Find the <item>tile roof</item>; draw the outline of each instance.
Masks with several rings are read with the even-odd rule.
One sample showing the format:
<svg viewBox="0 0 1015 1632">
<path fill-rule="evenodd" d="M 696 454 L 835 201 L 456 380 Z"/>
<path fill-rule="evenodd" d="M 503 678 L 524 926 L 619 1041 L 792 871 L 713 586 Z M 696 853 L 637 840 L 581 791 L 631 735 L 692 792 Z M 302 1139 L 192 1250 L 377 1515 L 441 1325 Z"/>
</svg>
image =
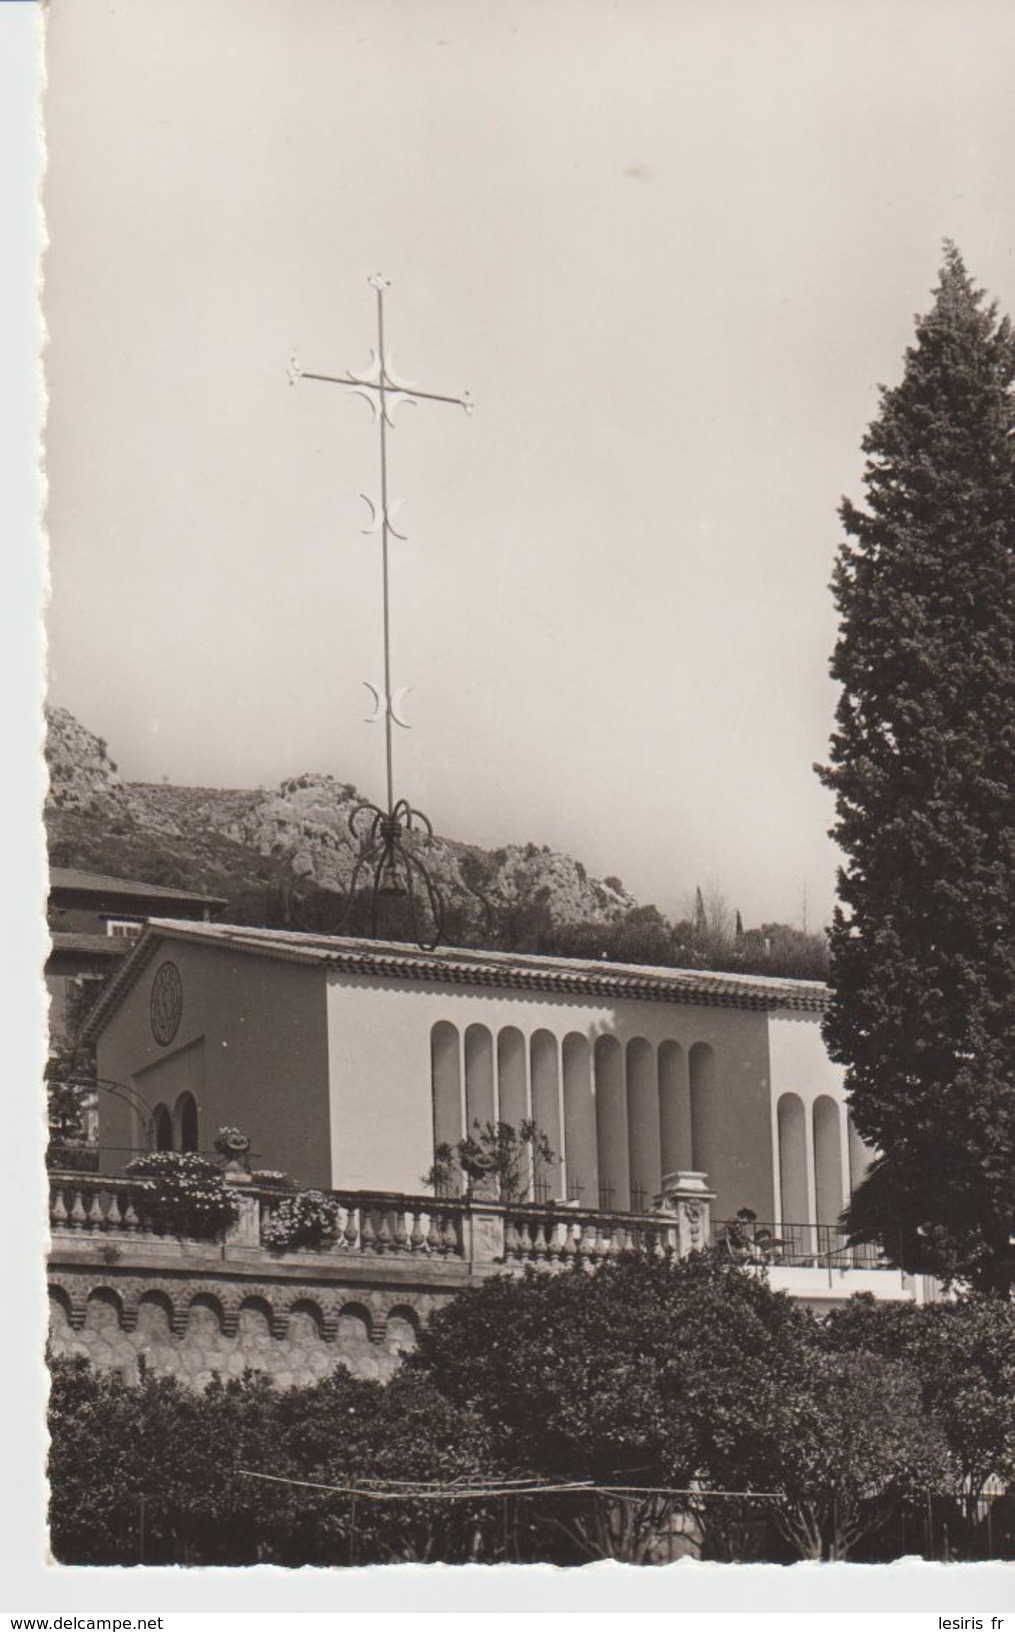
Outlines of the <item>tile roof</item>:
<svg viewBox="0 0 1015 1632">
<path fill-rule="evenodd" d="M 114 959 L 125 957 L 132 947 L 132 939 L 125 937 L 117 937 L 101 933 L 51 931 L 52 950 L 51 954 L 64 953 L 98 955 Z"/>
<path fill-rule="evenodd" d="M 75 868 L 52 867 L 50 871 L 50 889 L 80 892 L 135 899 L 146 898 L 178 903 L 192 903 L 204 906 L 225 907 L 227 899 L 183 889 L 105 875 Z"/>
<path fill-rule="evenodd" d="M 359 976 L 601 997 L 727 1007 L 765 1011 L 820 1014 L 826 1006 L 828 993 L 823 983 L 768 977 L 452 948 L 425 952 L 411 945 L 227 924 L 151 919 L 128 959 L 88 1017 L 85 1033 L 96 1034 L 106 1013 L 114 1009 L 165 940 L 178 940 L 243 953 L 320 966 Z"/>
</svg>

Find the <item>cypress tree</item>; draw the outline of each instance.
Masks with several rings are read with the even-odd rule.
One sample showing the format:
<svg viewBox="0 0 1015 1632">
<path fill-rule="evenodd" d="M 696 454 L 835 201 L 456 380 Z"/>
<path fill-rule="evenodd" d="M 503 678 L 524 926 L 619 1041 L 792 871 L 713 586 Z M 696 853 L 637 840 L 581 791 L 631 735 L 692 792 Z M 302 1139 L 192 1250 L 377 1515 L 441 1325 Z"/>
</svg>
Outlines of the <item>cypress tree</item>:
<svg viewBox="0 0 1015 1632">
<path fill-rule="evenodd" d="M 882 390 L 880 412 L 865 437 L 865 508 L 842 504 L 845 533 L 832 581 L 841 627 L 830 670 L 841 689 L 828 767 L 819 773 L 836 795 L 836 837 L 846 857 L 831 938 L 832 999 L 825 1032 L 833 1057 L 845 1065 L 854 1123 L 881 1154 L 853 1199 L 848 1220 L 855 1239 L 880 1240 L 905 1267 L 966 1279 L 985 1290 L 1008 1291 L 1015 1274 L 1015 958 L 1012 943 L 1015 869 L 1015 347 L 1008 320 L 972 285 L 956 248 L 949 244 L 932 308 L 918 323 L 899 386 Z"/>
</svg>

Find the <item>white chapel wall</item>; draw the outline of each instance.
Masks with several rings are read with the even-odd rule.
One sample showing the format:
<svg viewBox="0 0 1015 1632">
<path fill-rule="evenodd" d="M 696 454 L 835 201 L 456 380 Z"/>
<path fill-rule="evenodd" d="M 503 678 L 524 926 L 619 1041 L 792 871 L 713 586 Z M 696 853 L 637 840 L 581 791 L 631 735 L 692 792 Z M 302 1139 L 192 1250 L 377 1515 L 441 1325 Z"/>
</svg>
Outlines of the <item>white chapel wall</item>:
<svg viewBox="0 0 1015 1632">
<path fill-rule="evenodd" d="M 650 1203 L 663 1172 L 694 1167 L 706 1154 L 710 1184 L 719 1192 L 718 1215 L 747 1204 L 770 1216 L 774 1204 L 768 1135 L 770 1098 L 766 1015 L 760 1011 L 631 1000 L 609 1003 L 594 998 L 336 975 L 329 976 L 328 1017 L 332 1182 L 335 1188 L 418 1191 L 432 1160 L 435 1131 L 434 1072 L 439 1074 L 436 1117 L 439 1138 L 449 1139 L 476 1116 L 516 1122 L 530 1108 L 564 1162 L 540 1176 L 548 1196 L 627 1208 L 639 1197 Z"/>
<path fill-rule="evenodd" d="M 782 1224 L 814 1224 L 834 1226 L 872 1155 L 859 1141 L 847 1112 L 843 1068 L 830 1059 L 821 1034 L 820 1016 L 773 1014 L 768 1025 L 771 1062 L 771 1135 L 777 1208 L 776 1221 Z"/>
</svg>

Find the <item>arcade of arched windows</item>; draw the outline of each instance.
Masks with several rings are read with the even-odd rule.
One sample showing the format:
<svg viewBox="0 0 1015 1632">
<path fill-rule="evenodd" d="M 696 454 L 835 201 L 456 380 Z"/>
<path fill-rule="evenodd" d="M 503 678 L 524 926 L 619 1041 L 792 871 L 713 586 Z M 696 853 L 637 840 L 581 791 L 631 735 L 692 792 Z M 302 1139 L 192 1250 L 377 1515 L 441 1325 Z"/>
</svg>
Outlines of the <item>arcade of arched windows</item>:
<svg viewBox="0 0 1015 1632">
<path fill-rule="evenodd" d="M 780 1222 L 784 1227 L 817 1225 L 834 1228 L 870 1163 L 872 1153 L 859 1138 L 845 1104 L 827 1094 L 819 1094 L 807 1103 L 799 1093 L 787 1092 L 780 1095 L 776 1105 L 776 1144 Z"/>
<path fill-rule="evenodd" d="M 661 1190 L 663 1175 L 710 1170 L 721 1133 L 713 1047 L 698 1042 L 689 1049 L 670 1039 L 657 1045 L 639 1036 L 625 1043 L 610 1034 L 593 1040 L 575 1031 L 560 1038 L 543 1028 L 527 1036 L 511 1025 L 493 1033 L 485 1025 L 471 1024 L 462 1034 L 451 1022 L 439 1021 L 430 1031 L 434 1143 L 454 1145 L 476 1123 L 502 1121 L 516 1127 L 529 1117 L 545 1135 L 558 1159 L 551 1165 L 537 1163 L 528 1176 L 528 1195 L 535 1200 L 574 1200 L 591 1207 L 627 1211 L 648 1207 Z"/>
<path fill-rule="evenodd" d="M 184 1092 L 178 1097 L 172 1110 L 163 1102 L 156 1104 L 152 1112 L 152 1146 L 157 1151 L 197 1152 L 199 1148 L 199 1124 L 197 1104 L 191 1092 Z"/>
</svg>

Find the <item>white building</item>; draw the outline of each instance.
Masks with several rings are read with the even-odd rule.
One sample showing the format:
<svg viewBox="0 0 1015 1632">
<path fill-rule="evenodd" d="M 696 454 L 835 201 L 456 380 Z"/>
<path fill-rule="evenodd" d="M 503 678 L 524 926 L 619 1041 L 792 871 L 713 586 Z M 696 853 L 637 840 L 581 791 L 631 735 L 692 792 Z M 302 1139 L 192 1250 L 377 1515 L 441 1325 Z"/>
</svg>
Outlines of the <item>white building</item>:
<svg viewBox="0 0 1015 1632">
<path fill-rule="evenodd" d="M 751 1208 L 777 1278 L 811 1297 L 863 1288 L 915 1297 L 914 1283 L 879 1265 L 871 1249 L 849 1250 L 839 1230 L 839 1218 L 871 1157 L 850 1124 L 839 1068 L 828 1058 L 820 1031 L 827 990 L 818 983 L 476 951 L 436 950 L 231 925 L 152 920 L 89 1019 L 101 1077 L 125 1086 L 150 1113 L 157 1146 L 209 1150 L 221 1126 L 238 1126 L 249 1135 L 258 1169 L 281 1169 L 308 1187 L 420 1195 L 438 1143 L 455 1141 L 478 1122 L 536 1120 L 559 1159 L 531 1177 L 530 1200 L 624 1214 L 649 1212 L 670 1174 L 705 1174 L 715 1227 Z M 100 1122 L 104 1172 L 114 1172 L 150 1137 L 143 1109 L 106 1094 Z"/>
<path fill-rule="evenodd" d="M 101 1077 L 126 1085 L 151 1110 L 158 1145 L 210 1149 L 219 1126 L 238 1126 L 251 1137 L 256 1167 L 282 1169 L 303 1184 L 337 1190 L 419 1194 L 437 1143 L 453 1143 L 477 1122 L 536 1120 L 560 1159 L 534 1176 L 535 1199 L 618 1213 L 649 1211 L 668 1174 L 704 1173 L 718 1223 L 748 1208 L 776 1239 L 775 1270 L 814 1281 L 814 1296 L 833 1284 L 887 1289 L 886 1271 L 844 1248 L 837 1222 L 870 1157 L 851 1128 L 839 1070 L 827 1057 L 820 1025 L 827 994 L 821 983 L 453 949 L 424 952 L 415 947 L 227 925 L 152 920 L 89 1019 Z M 105 1095 L 100 1118 L 104 1171 L 113 1172 L 145 1141 L 144 1119 L 123 1100 Z"/>
</svg>

